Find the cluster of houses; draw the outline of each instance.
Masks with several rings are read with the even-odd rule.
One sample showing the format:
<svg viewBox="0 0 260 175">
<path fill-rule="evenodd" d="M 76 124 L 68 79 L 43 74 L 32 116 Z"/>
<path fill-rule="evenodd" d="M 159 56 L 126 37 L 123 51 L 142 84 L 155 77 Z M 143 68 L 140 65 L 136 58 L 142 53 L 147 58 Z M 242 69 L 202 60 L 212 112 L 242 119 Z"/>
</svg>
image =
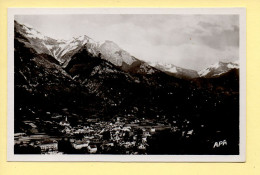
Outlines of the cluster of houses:
<svg viewBox="0 0 260 175">
<path fill-rule="evenodd" d="M 126 154 L 145 154 L 146 150 L 149 146 L 148 141 L 149 137 L 151 137 L 156 133 L 167 129 L 172 132 L 176 132 L 182 129 L 182 136 L 188 138 L 194 134 L 194 131 L 192 129 L 188 129 L 189 121 L 185 120 L 182 125 L 181 128 L 173 124 L 175 123 L 168 124 L 161 122 L 157 122 L 151 119 L 135 119 L 131 120 L 123 118 L 118 117 L 112 121 L 101 121 L 97 118 L 87 119 L 87 124 L 80 124 L 76 126 L 71 126 L 70 122 L 69 122 L 67 117 L 62 117 L 62 120 L 60 122 L 56 122 L 61 129 L 59 131 L 63 137 L 50 137 L 47 135 L 42 135 L 38 133 L 29 136 L 24 133 L 15 133 L 15 143 L 18 144 L 28 145 L 40 148 L 42 154 L 56 154 L 64 152 L 58 148 L 64 143 L 59 141 L 65 138 L 70 145 L 72 149 L 76 150 L 84 150 L 84 153 L 97 154 L 115 153 Z M 37 128 L 35 124 L 28 122 L 35 131 Z"/>
<path fill-rule="evenodd" d="M 79 125 L 75 127 L 71 127 L 66 117 L 64 121 L 60 121 L 60 125 L 64 126 L 64 128 L 61 132 L 65 134 L 70 136 L 69 142 L 70 141 L 74 149 L 81 149 L 86 148 L 89 153 L 103 153 L 107 151 L 112 149 L 117 146 L 122 148 L 127 151 L 124 153 L 132 153 L 135 147 L 138 150 L 145 150 L 148 146 L 147 142 L 147 138 L 151 136 L 151 134 L 155 133 L 155 128 L 147 126 L 141 126 L 139 120 L 136 120 L 126 125 L 124 121 L 120 121 L 119 117 L 113 122 L 100 121 L 97 119 L 88 119 L 89 125 L 87 126 L 83 126 Z"/>
</svg>

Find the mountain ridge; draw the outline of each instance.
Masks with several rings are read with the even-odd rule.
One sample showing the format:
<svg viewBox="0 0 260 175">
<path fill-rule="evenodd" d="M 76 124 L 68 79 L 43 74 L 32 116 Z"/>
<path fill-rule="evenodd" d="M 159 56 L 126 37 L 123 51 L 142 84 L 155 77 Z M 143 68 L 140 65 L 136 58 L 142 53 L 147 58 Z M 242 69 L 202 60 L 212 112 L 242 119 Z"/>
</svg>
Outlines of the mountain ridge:
<svg viewBox="0 0 260 175">
<path fill-rule="evenodd" d="M 228 71 L 233 68 L 225 69 L 221 69 L 215 70 L 210 66 L 202 70 L 198 71 L 183 68 L 176 66 L 172 64 L 160 63 L 151 63 L 138 59 L 131 55 L 126 51 L 122 49 L 115 43 L 113 41 L 105 40 L 105 42 L 101 44 L 95 41 L 91 38 L 86 35 L 75 37 L 68 40 L 57 40 L 44 35 L 30 27 L 28 27 L 15 21 L 15 27 L 18 32 L 26 37 L 32 47 L 39 53 L 45 53 L 50 55 L 59 61 L 64 69 L 69 63 L 72 56 L 79 51 L 82 47 L 86 47 L 89 53 L 92 53 L 95 57 L 101 54 L 101 58 L 108 61 L 126 71 L 130 71 L 133 73 L 147 73 L 151 74 L 159 70 L 165 72 L 166 74 L 180 78 L 190 79 L 200 77 L 205 77 L 218 76 L 215 74 L 220 74 Z M 209 73 L 210 71 L 214 71 L 216 73 Z M 238 67 L 232 67 L 237 69 Z"/>
<path fill-rule="evenodd" d="M 107 48 L 113 47 L 111 54 L 108 48 L 105 52 L 115 60 L 114 64 L 106 57 L 98 52 L 96 43 L 92 42 L 87 36 L 79 37 L 72 39 L 69 46 L 64 49 L 70 50 L 64 54 L 62 58 L 56 58 L 62 50 L 58 48 L 56 40 L 35 37 L 19 31 L 23 28 L 17 24 L 15 26 L 14 47 L 14 132 L 31 134 L 30 127 L 25 123 L 29 121 L 34 124 L 39 132 L 59 138 L 69 136 L 62 132 L 64 128 L 59 123 L 65 115 L 72 128 L 80 126 L 90 126 L 89 119 L 96 119 L 110 123 L 120 120 L 121 125 L 137 121 L 141 121 L 139 126 L 156 126 L 156 133 L 161 133 L 158 137 L 155 150 L 165 149 L 165 143 L 172 142 L 168 153 L 179 154 L 238 154 L 239 128 L 239 70 L 234 68 L 227 72 L 218 76 L 210 77 L 185 78 L 162 71 L 126 53 L 118 46 L 108 42 Z M 223 139 L 223 135 L 231 149 L 219 151 L 212 148 L 214 142 Z M 180 68 L 172 66 L 167 67 L 173 72 L 177 72 Z M 149 141 L 150 148 L 154 146 Z M 165 131 L 171 134 L 165 135 Z M 175 148 L 176 143 L 180 146 Z M 75 133 L 71 133 L 73 138 Z M 51 46 L 47 49 L 46 45 Z M 149 152 L 153 154 L 157 152 Z"/>
<path fill-rule="evenodd" d="M 239 69 L 239 65 L 238 61 L 232 62 L 222 62 L 220 61 L 216 63 L 211 65 L 204 69 L 203 69 L 197 73 L 201 76 L 199 77 L 205 77 L 205 78 L 218 76 L 227 72 L 233 69 Z"/>
</svg>

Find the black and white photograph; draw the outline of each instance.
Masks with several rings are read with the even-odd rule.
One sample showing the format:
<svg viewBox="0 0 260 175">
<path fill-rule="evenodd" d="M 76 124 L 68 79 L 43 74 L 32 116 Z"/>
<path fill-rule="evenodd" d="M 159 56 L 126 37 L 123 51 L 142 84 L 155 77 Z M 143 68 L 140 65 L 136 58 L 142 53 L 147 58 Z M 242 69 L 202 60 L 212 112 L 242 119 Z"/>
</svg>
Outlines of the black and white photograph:
<svg viewBox="0 0 260 175">
<path fill-rule="evenodd" d="M 30 161 L 153 161 L 245 161 L 245 92 L 245 70 L 246 66 L 245 49 L 245 9 L 238 8 L 214 9 L 162 9 L 128 8 L 59 9 L 9 8 L 8 27 L 8 54 L 8 152 L 9 160 Z"/>
</svg>

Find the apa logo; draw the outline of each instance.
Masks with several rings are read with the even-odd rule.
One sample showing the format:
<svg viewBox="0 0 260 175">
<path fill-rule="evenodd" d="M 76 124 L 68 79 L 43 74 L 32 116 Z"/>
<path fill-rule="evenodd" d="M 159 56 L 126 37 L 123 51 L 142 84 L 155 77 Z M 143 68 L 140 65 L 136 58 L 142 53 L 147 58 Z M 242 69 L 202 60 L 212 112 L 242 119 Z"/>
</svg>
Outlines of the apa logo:
<svg viewBox="0 0 260 175">
<path fill-rule="evenodd" d="M 222 140 L 224 141 L 215 142 L 213 148 L 217 148 L 215 147 L 219 148 L 218 147 L 227 145 L 227 141 L 226 140 Z"/>
</svg>

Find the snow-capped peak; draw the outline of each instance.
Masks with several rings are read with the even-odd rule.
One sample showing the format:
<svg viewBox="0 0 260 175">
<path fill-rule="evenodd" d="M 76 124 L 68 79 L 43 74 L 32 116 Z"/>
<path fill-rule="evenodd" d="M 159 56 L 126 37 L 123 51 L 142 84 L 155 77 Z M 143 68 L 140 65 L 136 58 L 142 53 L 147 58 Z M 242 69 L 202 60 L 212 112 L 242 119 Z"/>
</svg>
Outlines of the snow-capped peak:
<svg viewBox="0 0 260 175">
<path fill-rule="evenodd" d="M 89 52 L 95 55 L 97 55 L 99 44 L 100 43 L 96 42 L 91 38 L 86 35 L 81 35 L 83 36 L 74 37 L 68 40 L 58 44 L 58 46 L 56 50 L 57 59 L 59 59 L 61 60 L 59 61 L 63 63 L 63 62 L 67 60 L 63 60 L 61 59 L 65 54 L 78 49 L 85 45 L 87 45 L 87 48 Z"/>
<path fill-rule="evenodd" d="M 149 65 L 157 69 L 167 73 L 168 74 L 170 73 L 171 75 L 174 74 L 174 76 L 181 78 L 189 78 L 187 79 L 193 78 L 197 78 L 199 76 L 197 72 L 198 71 L 190 70 L 192 69 L 187 69 L 175 66 L 174 64 L 162 62 L 149 62 Z"/>
<path fill-rule="evenodd" d="M 236 62 L 228 63 L 227 67 L 233 69 L 233 68 L 238 69 L 239 67 L 239 62 L 237 60 Z"/>
<path fill-rule="evenodd" d="M 45 39 L 45 36 L 43 35 L 39 32 L 32 28 L 25 25 L 22 25 L 22 29 L 24 29 L 27 37 L 36 39 L 37 38 L 41 39 Z"/>
<path fill-rule="evenodd" d="M 106 40 L 101 46 L 98 41 L 96 42 L 91 38 L 86 35 L 78 36 L 79 37 L 74 37 L 68 40 L 58 40 L 45 36 L 39 32 L 30 27 L 28 27 L 15 21 L 16 30 L 23 35 L 28 38 L 32 47 L 39 53 L 46 53 L 53 56 L 55 58 L 62 64 L 70 60 L 71 53 L 72 54 L 84 46 L 85 46 L 89 53 L 92 53 L 93 55 L 97 55 L 101 53 L 103 59 L 105 59 L 109 61 L 115 65 L 120 66 L 124 63 L 130 65 L 137 60 L 127 52 L 119 47 L 118 45 L 111 41 Z"/>
<path fill-rule="evenodd" d="M 89 43 L 96 43 L 93 39 L 86 35 L 81 35 L 83 36 L 74 37 L 71 39 L 67 41 L 67 43 L 74 42 L 82 42 L 82 44 Z"/>
<path fill-rule="evenodd" d="M 205 68 L 207 69 L 200 70 L 198 73 L 200 77 L 202 77 L 206 75 L 210 72 L 210 69 L 209 68 Z"/>
<path fill-rule="evenodd" d="M 114 64 L 114 65 L 121 66 L 122 66 L 123 63 L 130 65 L 135 61 L 137 60 L 129 54 L 129 53 L 122 49 L 115 43 L 112 41 L 107 40 L 102 44 L 100 45 L 99 49 L 102 55 L 102 58 L 107 60 Z"/>
<path fill-rule="evenodd" d="M 155 63 L 151 63 L 149 64 L 153 67 L 159 68 L 158 69 L 172 73 L 177 73 L 178 71 L 177 72 L 177 67 L 175 65 L 161 62 L 153 62 Z"/>
<path fill-rule="evenodd" d="M 198 73 L 201 77 L 205 76 L 212 70 L 218 69 L 221 65 L 221 64 L 222 63 L 218 62 L 214 64 L 213 64 L 206 68 L 201 70 L 201 71 L 198 72 Z"/>
<path fill-rule="evenodd" d="M 201 70 L 201 71 L 198 72 L 199 76 L 202 77 L 212 77 L 220 75 L 227 72 L 232 69 L 239 69 L 239 61 L 237 60 L 238 61 L 230 62 L 218 62 L 214 64 L 213 64 L 206 68 Z"/>
</svg>

